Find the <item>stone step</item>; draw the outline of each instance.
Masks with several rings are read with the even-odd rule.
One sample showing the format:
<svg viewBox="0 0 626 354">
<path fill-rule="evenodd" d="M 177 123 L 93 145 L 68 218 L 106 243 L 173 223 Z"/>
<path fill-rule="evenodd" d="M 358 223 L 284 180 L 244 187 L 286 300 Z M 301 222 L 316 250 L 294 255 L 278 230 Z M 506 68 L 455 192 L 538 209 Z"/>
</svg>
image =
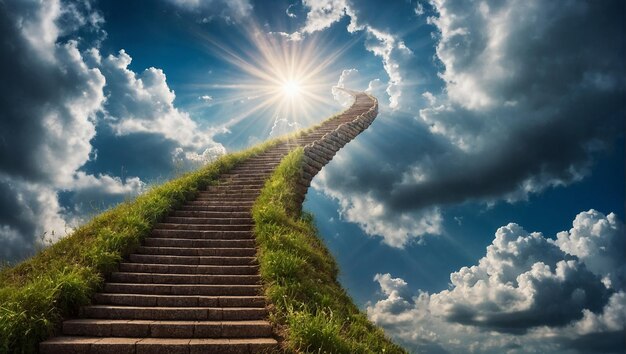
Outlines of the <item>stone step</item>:
<svg viewBox="0 0 626 354">
<path fill-rule="evenodd" d="M 108 293 L 137 294 L 164 295 L 198 295 L 221 296 L 255 296 L 260 294 L 261 289 L 261 285 L 210 285 L 196 284 L 192 285 L 178 284 L 148 284 L 120 283 L 106 282 L 103 290 Z"/>
<path fill-rule="evenodd" d="M 256 243 L 254 239 L 208 239 L 162 238 L 149 237 L 144 240 L 144 245 L 150 247 L 183 247 L 187 248 L 191 247 L 208 248 L 206 247 L 229 248 L 248 248 L 255 247 Z"/>
<path fill-rule="evenodd" d="M 237 201 L 244 202 L 249 201 L 253 201 L 259 196 L 255 195 L 226 195 L 224 194 L 220 195 L 216 195 L 206 196 L 199 196 L 194 199 L 197 201 L 218 201 L 225 202 L 223 201 L 230 202 Z"/>
<path fill-rule="evenodd" d="M 277 341 L 272 338 L 208 338 L 186 339 L 164 338 L 111 338 L 72 336 L 58 336 L 41 343 L 39 349 L 41 354 L 100 354 L 104 353 L 127 354 L 190 354 L 213 353 L 248 354 L 275 351 L 278 347 Z"/>
<path fill-rule="evenodd" d="M 180 217 L 170 216 L 163 219 L 164 223 L 187 224 L 209 224 L 219 226 L 250 226 L 254 224 L 253 218 L 217 218 L 195 217 Z"/>
<path fill-rule="evenodd" d="M 175 224 L 161 224 L 160 229 L 153 229 L 151 233 L 151 237 L 166 238 L 176 238 L 199 239 L 253 239 L 254 237 L 251 231 L 235 231 L 213 230 L 201 230 L 204 229 L 211 228 L 210 225 Z M 175 225 L 170 229 L 166 228 L 170 225 Z"/>
<path fill-rule="evenodd" d="M 266 176 L 260 177 L 233 176 L 223 175 L 217 184 L 224 183 L 234 184 L 241 185 L 247 185 L 245 184 L 254 185 L 262 184 L 266 181 Z"/>
<path fill-rule="evenodd" d="M 83 306 L 80 311 L 82 317 L 105 319 L 153 320 L 259 320 L 265 318 L 267 314 L 267 308 L 210 307 L 143 307 L 100 305 Z"/>
<path fill-rule="evenodd" d="M 180 207 L 179 206 L 179 210 L 184 211 L 206 211 L 210 212 L 231 213 L 229 212 L 238 213 L 250 213 L 250 207 L 245 205 L 240 206 L 214 205 L 184 205 Z"/>
<path fill-rule="evenodd" d="M 103 304 L 129 306 L 143 306 L 152 307 L 156 306 L 171 307 L 265 307 L 265 298 L 262 296 L 213 296 L 191 295 L 160 295 L 138 294 L 97 293 L 94 297 L 96 304 Z"/>
<path fill-rule="evenodd" d="M 257 173 L 257 175 L 242 174 L 231 172 L 220 175 L 220 181 L 248 181 L 254 184 L 259 183 L 257 182 L 264 181 L 267 177 L 267 173 L 262 173 L 264 174 Z"/>
<path fill-rule="evenodd" d="M 234 171 L 244 169 L 256 169 L 263 170 L 272 169 L 274 168 L 280 164 L 280 160 L 272 159 L 271 160 L 263 161 L 250 161 L 245 163 L 238 166 L 231 171 Z"/>
<path fill-rule="evenodd" d="M 280 161 L 280 154 L 273 154 L 275 153 L 271 150 L 267 152 L 274 155 L 272 155 L 256 156 L 249 159 L 238 165 L 239 166 L 262 163 L 279 163 Z"/>
<path fill-rule="evenodd" d="M 64 321 L 62 331 L 64 335 L 106 337 L 129 337 L 176 338 L 237 338 L 268 337 L 272 336 L 272 329 L 269 322 L 262 320 L 224 321 L 161 321 L 98 319 L 75 319 Z"/>
<path fill-rule="evenodd" d="M 202 284 L 225 285 L 235 284 L 238 285 L 248 285 L 259 284 L 260 280 L 260 275 L 223 275 L 201 274 L 172 274 L 150 273 L 113 272 L 110 276 L 110 281 L 118 283 L 157 284 Z"/>
<path fill-rule="evenodd" d="M 230 171 L 229 173 L 234 174 L 259 174 L 268 175 L 272 173 L 275 169 L 274 167 L 261 168 L 259 167 L 239 167 L 241 168 L 236 168 Z"/>
<path fill-rule="evenodd" d="M 251 212 L 247 211 L 230 212 L 216 211 L 190 210 L 177 210 L 173 212 L 172 211 L 171 216 L 178 217 L 198 217 L 219 219 L 226 218 L 234 218 L 238 219 L 243 218 L 252 219 Z"/>
<path fill-rule="evenodd" d="M 182 220 L 178 219 L 166 219 L 164 223 L 160 224 L 159 229 L 175 230 L 185 230 L 208 231 L 230 231 L 251 232 L 255 226 L 251 224 L 249 225 L 221 225 L 206 223 L 197 223 L 198 221 L 202 221 L 202 218 L 196 218 L 195 223 L 190 222 L 193 220 L 188 220 L 188 223 L 181 223 Z M 167 224 L 176 225 L 169 228 L 166 226 Z M 175 222 L 167 222 L 171 220 Z"/>
<path fill-rule="evenodd" d="M 178 274 L 202 274 L 225 275 L 254 275 L 258 274 L 258 266 L 254 265 L 223 266 L 201 265 L 182 265 L 162 264 L 134 263 L 122 262 L 119 266 L 120 272 L 143 273 Z"/>
<path fill-rule="evenodd" d="M 226 218 L 214 218 L 202 216 L 169 216 L 164 220 L 168 220 L 165 222 L 187 221 L 191 221 L 190 224 L 202 224 L 225 225 L 250 225 L 254 224 L 254 220 L 250 217 L 234 218 L 236 217 Z M 184 222 L 180 224 L 187 224 L 187 222 Z"/>
<path fill-rule="evenodd" d="M 218 201 L 192 200 L 187 202 L 186 201 L 186 205 L 191 205 L 212 206 L 216 206 L 237 207 L 245 207 L 249 210 L 255 201 Z"/>
<path fill-rule="evenodd" d="M 253 179 L 261 179 L 265 180 L 270 174 L 270 172 L 265 173 L 253 172 L 239 172 L 234 171 L 227 173 L 220 176 L 226 179 L 232 178 Z"/>
<path fill-rule="evenodd" d="M 193 256 L 227 256 L 248 257 L 256 256 L 256 248 L 197 248 L 175 247 L 154 247 L 140 246 L 137 250 L 137 254 L 160 255 Z"/>
<path fill-rule="evenodd" d="M 221 197 L 244 198 L 256 198 L 260 193 L 261 187 L 257 190 L 237 190 L 231 186 L 221 187 L 219 190 L 208 191 L 199 193 L 194 200 L 201 200 L 210 199 L 214 197 Z"/>
<path fill-rule="evenodd" d="M 264 186 L 265 180 L 252 181 L 238 180 L 221 180 L 218 184 L 210 187 L 226 187 L 231 188 L 252 189 L 260 189 Z M 204 191 L 212 191 L 214 188 L 209 188 Z"/>
<path fill-rule="evenodd" d="M 173 264 L 186 265 L 256 265 L 256 257 L 242 257 L 220 256 L 186 256 L 164 255 L 132 254 L 129 257 L 132 262 L 143 263 Z"/>
<path fill-rule="evenodd" d="M 366 95 L 355 95 L 355 101 L 349 110 L 305 134 L 279 144 L 265 152 L 244 161 L 222 176 L 219 182 L 198 193 L 196 200 L 188 202 L 158 224 L 136 253 L 129 256 L 129 260 L 121 263 L 118 271 L 110 275 L 110 282 L 105 283 L 103 292 L 93 296 L 97 305 L 81 307 L 81 314 L 87 318 L 65 321 L 63 328 L 64 335 L 39 344 L 42 353 L 113 353 L 117 354 L 170 353 L 251 353 L 277 351 L 279 345 L 272 337 L 271 325 L 263 319 L 268 316 L 257 264 L 251 209 L 263 186 L 285 155 L 297 146 L 304 146 L 323 138 L 333 145 L 332 152 L 345 144 L 344 139 L 327 134 L 337 129 L 341 124 L 355 120 L 360 113 L 371 111 L 374 101 Z M 359 124 L 349 124 L 347 136 L 351 136 L 371 123 L 371 118 L 359 118 Z"/>
<path fill-rule="evenodd" d="M 253 187 L 249 186 L 245 187 L 241 186 L 225 185 L 217 185 L 215 186 L 210 186 L 207 190 L 198 192 L 198 196 L 203 196 L 207 195 L 208 196 L 228 192 L 228 193 L 243 194 L 258 194 L 262 188 L 262 185 Z"/>
</svg>

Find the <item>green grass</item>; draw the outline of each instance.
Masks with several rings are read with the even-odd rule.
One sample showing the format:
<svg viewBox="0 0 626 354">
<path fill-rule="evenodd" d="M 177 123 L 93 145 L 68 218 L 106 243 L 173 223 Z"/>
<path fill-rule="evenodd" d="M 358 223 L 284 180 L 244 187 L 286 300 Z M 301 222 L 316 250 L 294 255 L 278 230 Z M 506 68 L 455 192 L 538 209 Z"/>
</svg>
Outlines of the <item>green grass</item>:
<svg viewBox="0 0 626 354">
<path fill-rule="evenodd" d="M 0 353 L 35 353 L 39 342 L 51 335 L 65 316 L 75 314 L 81 305 L 89 303 L 91 296 L 101 287 L 105 275 L 116 269 L 120 260 L 132 252 L 150 232 L 154 225 L 171 211 L 194 197 L 197 191 L 215 182 L 220 174 L 232 169 L 236 164 L 273 146 L 279 140 L 275 140 L 239 153 L 229 154 L 202 168 L 152 188 L 132 201 L 125 202 L 97 216 L 65 238 L 31 258 L 11 268 L 5 268 L 0 273 Z"/>
<path fill-rule="evenodd" d="M 116 269 L 120 261 L 135 250 L 157 222 L 186 201 L 192 199 L 198 191 L 215 182 L 221 174 L 231 169 L 238 163 L 265 150 L 279 142 L 307 132 L 303 131 L 295 135 L 275 140 L 239 153 L 229 154 L 202 168 L 152 188 L 135 199 L 123 203 L 97 216 L 55 244 L 17 265 L 0 271 L 0 353 L 32 353 L 37 351 L 38 343 L 53 334 L 65 316 L 76 314 L 80 306 L 88 304 L 93 294 L 101 288 L 105 276 Z M 298 149 L 287 156 L 267 183 L 253 209 L 260 249 L 259 256 L 262 276 L 266 284 L 265 291 L 272 304 L 271 319 L 284 339 L 284 350 L 290 352 L 341 353 L 399 353 L 404 351 L 389 341 L 382 332 L 368 321 L 337 282 L 337 265 L 317 235 L 310 215 L 300 215 L 300 207 L 295 200 L 294 184 L 303 150 Z"/>
<path fill-rule="evenodd" d="M 259 247 L 258 255 L 261 275 L 265 285 L 265 293 L 272 305 L 270 319 L 284 339 L 282 345 L 286 352 L 333 353 L 405 353 L 403 349 L 391 342 L 379 328 L 375 327 L 355 305 L 337 281 L 338 268 L 333 258 L 319 237 L 309 214 L 301 214 L 295 190 L 295 182 L 300 172 L 303 149 L 299 148 L 285 157 L 263 189 L 253 208 L 253 217 L 255 221 L 255 231 Z"/>
</svg>

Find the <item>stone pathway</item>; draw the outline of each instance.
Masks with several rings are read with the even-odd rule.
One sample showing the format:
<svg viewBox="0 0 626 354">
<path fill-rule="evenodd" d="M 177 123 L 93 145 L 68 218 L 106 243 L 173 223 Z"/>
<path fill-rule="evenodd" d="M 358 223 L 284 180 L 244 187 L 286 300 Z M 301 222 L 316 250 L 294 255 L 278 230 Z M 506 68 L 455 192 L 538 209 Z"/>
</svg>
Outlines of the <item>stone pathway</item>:
<svg viewBox="0 0 626 354">
<path fill-rule="evenodd" d="M 369 125 L 377 114 L 377 101 L 369 95 L 350 91 L 355 97 L 355 102 L 346 112 L 320 126 L 310 133 L 292 141 L 280 144 L 242 163 L 221 177 L 218 184 L 200 192 L 196 199 L 188 202 L 157 225 L 141 247 L 119 266 L 119 271 L 111 274 L 101 293 L 96 294 L 92 305 L 81 308 L 80 318 L 64 320 L 61 335 L 40 343 L 40 353 L 86 353 L 145 354 L 242 353 L 270 352 L 278 347 L 270 324 L 266 319 L 268 314 L 255 258 L 256 252 L 251 208 L 266 180 L 287 153 L 297 146 L 306 146 L 301 192 L 303 198 L 311 178 L 332 158 L 333 154 Z"/>
</svg>

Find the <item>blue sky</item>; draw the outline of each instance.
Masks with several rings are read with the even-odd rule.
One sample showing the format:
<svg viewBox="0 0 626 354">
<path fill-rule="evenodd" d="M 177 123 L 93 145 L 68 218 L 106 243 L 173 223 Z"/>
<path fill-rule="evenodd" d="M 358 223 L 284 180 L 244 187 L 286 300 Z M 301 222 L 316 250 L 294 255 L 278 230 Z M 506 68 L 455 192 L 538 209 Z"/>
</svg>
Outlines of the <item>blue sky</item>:
<svg viewBox="0 0 626 354">
<path fill-rule="evenodd" d="M 380 99 L 380 114 L 372 126 L 338 154 L 315 179 L 304 203 L 341 267 L 340 280 L 369 318 L 410 351 L 433 353 L 494 352 L 623 352 L 626 311 L 624 124 L 624 4 L 619 1 L 401 1 L 295 0 L 285 1 L 219 0 L 99 1 L 1 1 L 0 5 L 0 259 L 13 262 L 23 259 L 99 211 L 142 192 L 147 187 L 231 152 L 320 121 L 348 103 L 332 86 L 366 90 Z M 282 87 L 300 86 L 296 94 Z"/>
</svg>

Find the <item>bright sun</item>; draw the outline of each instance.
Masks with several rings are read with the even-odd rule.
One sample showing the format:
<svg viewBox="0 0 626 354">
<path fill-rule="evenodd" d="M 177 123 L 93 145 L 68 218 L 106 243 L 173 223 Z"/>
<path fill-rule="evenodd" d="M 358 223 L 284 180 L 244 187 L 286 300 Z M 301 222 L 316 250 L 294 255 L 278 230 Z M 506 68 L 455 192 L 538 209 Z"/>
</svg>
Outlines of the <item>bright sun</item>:
<svg viewBox="0 0 626 354">
<path fill-rule="evenodd" d="M 291 80 L 284 82 L 282 86 L 282 90 L 283 94 L 289 98 L 294 98 L 300 94 L 301 88 L 300 84 L 297 81 Z"/>
<path fill-rule="evenodd" d="M 231 42 L 221 43 L 203 32 L 201 36 L 209 42 L 218 55 L 232 66 L 232 73 L 220 79 L 223 84 L 206 84 L 206 88 L 224 90 L 233 90 L 233 94 L 224 96 L 223 102 L 237 103 L 235 116 L 223 124 L 225 128 L 249 117 L 268 116 L 268 124 L 282 120 L 302 126 L 307 126 L 318 119 L 321 112 L 325 112 L 328 106 L 330 89 L 336 81 L 336 71 L 329 68 L 342 53 L 344 49 L 332 51 L 320 43 L 318 38 L 311 37 L 306 41 L 293 41 L 267 33 L 266 29 L 252 21 L 248 27 L 243 27 L 244 34 L 249 40 L 241 42 L 241 46 L 231 47 Z M 271 125 L 267 129 L 273 129 Z"/>
</svg>

